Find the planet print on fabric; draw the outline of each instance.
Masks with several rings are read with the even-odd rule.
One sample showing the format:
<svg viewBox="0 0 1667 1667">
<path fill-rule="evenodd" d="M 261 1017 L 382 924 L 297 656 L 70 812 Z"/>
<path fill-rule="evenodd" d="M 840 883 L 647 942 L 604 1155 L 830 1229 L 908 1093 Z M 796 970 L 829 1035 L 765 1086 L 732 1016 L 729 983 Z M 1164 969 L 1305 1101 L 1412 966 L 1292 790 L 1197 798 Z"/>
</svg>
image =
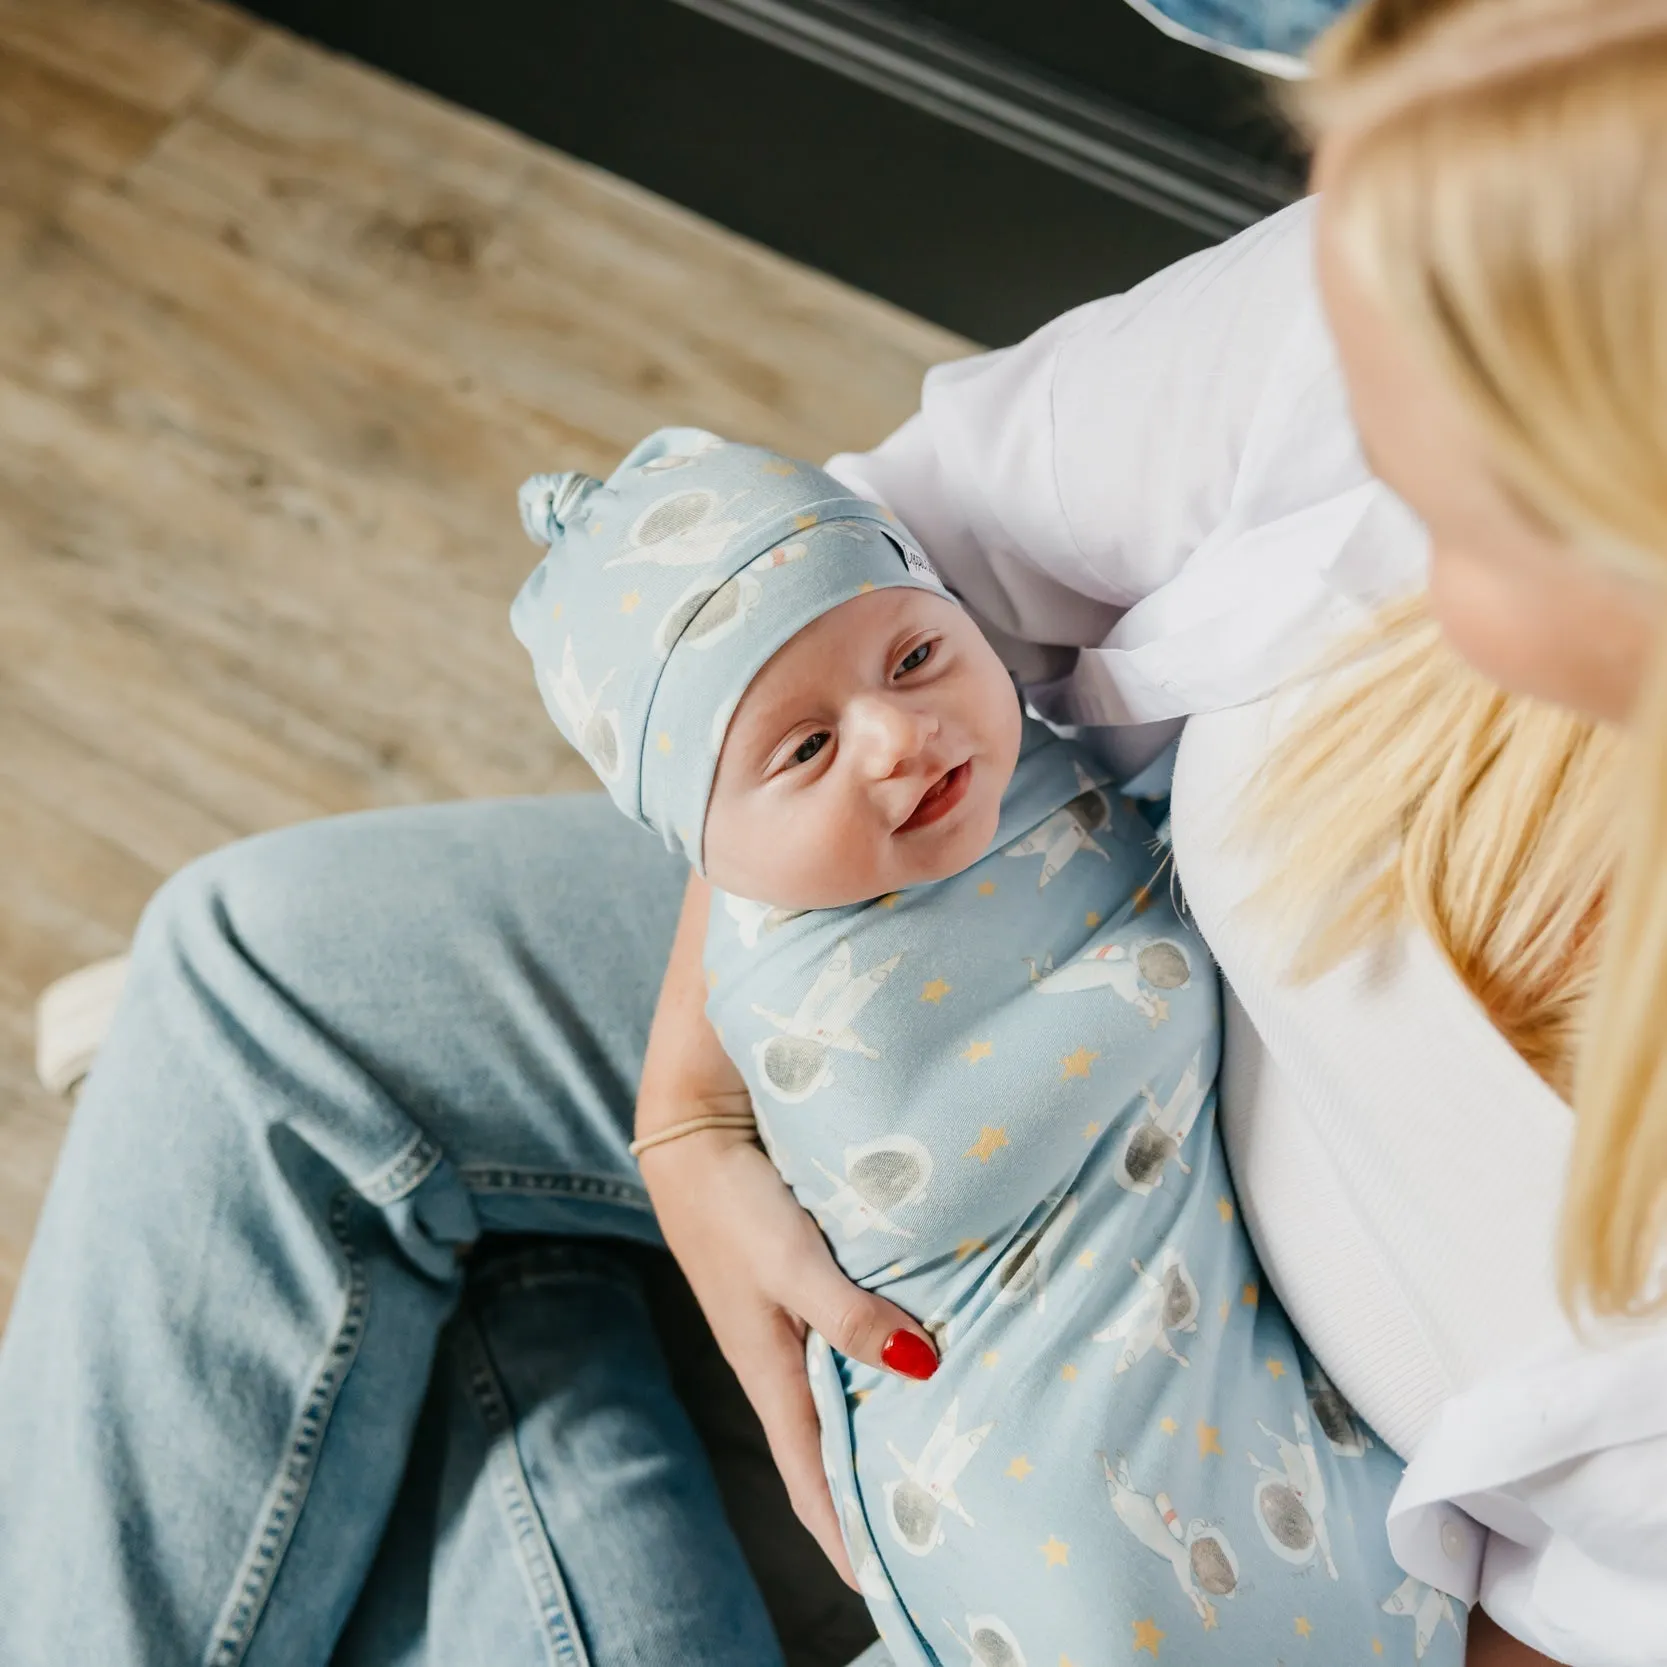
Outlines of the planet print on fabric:
<svg viewBox="0 0 1667 1667">
<path fill-rule="evenodd" d="M 755 1043 L 752 1051 L 767 1090 L 784 1104 L 799 1104 L 832 1081 L 831 1055 L 834 1050 L 855 1053 L 874 1061 L 881 1057 L 878 1051 L 864 1044 L 850 1026 L 902 959 L 901 952 L 856 977 L 852 977 L 850 942 L 842 940 L 791 1017 L 784 1017 L 754 1003 L 752 1010 L 782 1033 Z"/>
<path fill-rule="evenodd" d="M 1259 1420 L 1258 1426 L 1277 1446 L 1279 1463 L 1271 1466 L 1253 1452 L 1248 1457 L 1258 1473 L 1253 1489 L 1254 1517 L 1270 1550 L 1283 1560 L 1296 1566 L 1308 1566 L 1318 1557 L 1332 1581 L 1339 1578 L 1325 1522 L 1326 1492 L 1306 1417 L 1300 1411 L 1293 1414 L 1295 1441 L 1282 1436 Z"/>
<path fill-rule="evenodd" d="M 1183 1528 L 1169 1496 L 1161 1491 L 1150 1497 L 1139 1492 L 1133 1483 L 1127 1458 L 1119 1453 L 1115 1466 L 1101 1453 L 1101 1461 L 1113 1509 L 1126 1528 L 1144 1547 L 1169 1563 L 1179 1586 L 1207 1631 L 1215 1629 L 1217 1618 L 1213 1598 L 1232 1598 L 1239 1589 L 1239 1562 L 1222 1528 L 1195 1518 Z"/>
<path fill-rule="evenodd" d="M 993 1615 L 966 1616 L 967 1636 L 963 1637 L 947 1619 L 944 1624 L 967 1654 L 971 1667 L 1028 1667 L 1024 1653 L 1011 1629 L 999 1618 Z"/>
<path fill-rule="evenodd" d="M 623 763 L 618 710 L 601 710 L 598 703 L 614 672 L 610 670 L 591 693 L 585 690 L 574 656 L 572 637 L 565 640 L 560 675 L 544 670 L 543 679 L 546 691 L 563 715 L 587 762 L 605 783 L 619 778 Z"/>
<path fill-rule="evenodd" d="M 959 1399 L 952 1400 L 917 1460 L 911 1461 L 889 1441 L 888 1450 L 903 1473 L 903 1479 L 886 1482 L 883 1492 L 888 1526 L 897 1545 L 912 1555 L 924 1557 L 944 1542 L 943 1518 L 948 1511 L 969 1527 L 977 1526 L 956 1495 L 955 1484 L 995 1425 L 989 1423 L 958 1434 Z"/>
</svg>

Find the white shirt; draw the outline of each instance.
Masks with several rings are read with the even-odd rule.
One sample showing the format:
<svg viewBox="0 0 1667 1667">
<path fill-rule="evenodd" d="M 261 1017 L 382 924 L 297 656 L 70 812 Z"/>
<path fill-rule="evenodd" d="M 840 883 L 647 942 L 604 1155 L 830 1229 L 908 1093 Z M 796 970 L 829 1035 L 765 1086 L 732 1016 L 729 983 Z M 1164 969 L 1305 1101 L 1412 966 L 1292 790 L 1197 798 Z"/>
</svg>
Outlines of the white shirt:
<svg viewBox="0 0 1667 1667">
<path fill-rule="evenodd" d="M 895 509 L 1008 657 L 1044 714 L 1067 723 L 1119 725 L 1111 750 L 1131 770 L 1155 754 L 1186 719 L 1174 775 L 1173 824 L 1177 866 L 1189 902 L 1230 986 L 1220 1117 L 1246 1220 L 1274 1287 L 1332 1379 L 1409 1465 L 1389 1515 L 1390 1542 L 1408 1572 L 1486 1609 L 1513 1634 L 1575 1667 L 1628 1667 L 1667 1662 L 1667 1324 L 1588 1346 L 1570 1332 L 1555 1297 L 1553 1255 L 1571 1115 L 1502 1039 L 1429 942 L 1417 934 L 1298 989 L 1278 975 L 1289 946 L 1237 906 L 1262 876 L 1234 822 L 1240 787 L 1264 756 L 1291 702 L 1270 697 L 1311 666 L 1337 634 L 1423 581 L 1424 533 L 1362 463 L 1311 274 L 1311 203 L 1302 203 L 1118 296 L 1079 307 L 1014 347 L 933 370 L 918 414 L 873 452 L 833 459 L 834 473 Z"/>
</svg>

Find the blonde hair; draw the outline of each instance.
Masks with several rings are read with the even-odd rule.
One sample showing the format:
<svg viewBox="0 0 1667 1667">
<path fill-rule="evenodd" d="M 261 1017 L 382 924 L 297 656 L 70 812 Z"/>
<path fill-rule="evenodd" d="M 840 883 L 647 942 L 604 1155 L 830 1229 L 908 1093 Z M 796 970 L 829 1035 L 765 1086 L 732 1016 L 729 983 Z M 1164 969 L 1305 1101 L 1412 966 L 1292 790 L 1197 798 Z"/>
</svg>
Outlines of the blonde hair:
<svg viewBox="0 0 1667 1667">
<path fill-rule="evenodd" d="M 1628 735 L 1493 687 L 1446 646 L 1419 602 L 1389 611 L 1270 762 L 1255 811 L 1285 853 L 1265 896 L 1285 910 L 1300 944 L 1295 971 L 1309 977 L 1410 920 L 1426 929 L 1509 1041 L 1577 1110 L 1559 1264 L 1570 1311 L 1641 1314 L 1667 1308 L 1659 1267 L 1667 1215 L 1667 651 L 1657 651 Z M 1341 145 L 1342 160 L 1328 189 L 1328 214 L 1350 272 L 1437 365 L 1479 426 L 1508 485 L 1584 559 L 1625 565 L 1659 584 L 1667 578 L 1667 12 L 1663 0 L 1367 0 L 1326 36 L 1300 104 L 1310 130 Z"/>
</svg>

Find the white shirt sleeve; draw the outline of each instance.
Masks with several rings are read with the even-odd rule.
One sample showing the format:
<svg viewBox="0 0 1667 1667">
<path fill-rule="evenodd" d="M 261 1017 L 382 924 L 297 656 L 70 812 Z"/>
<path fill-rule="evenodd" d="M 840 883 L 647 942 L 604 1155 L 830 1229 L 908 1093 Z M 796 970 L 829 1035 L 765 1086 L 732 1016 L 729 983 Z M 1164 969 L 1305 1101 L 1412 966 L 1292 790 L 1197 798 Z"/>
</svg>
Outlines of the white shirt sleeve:
<svg viewBox="0 0 1667 1667">
<path fill-rule="evenodd" d="M 1571 1338 L 1528 1363 L 1494 1374 L 1447 1400 L 1409 1465 L 1388 1516 L 1391 1547 L 1407 1571 L 1484 1607 L 1507 1631 L 1556 1660 L 1578 1667 L 1660 1667 L 1667 1659 L 1667 1328 L 1657 1322 L 1623 1339 L 1585 1342 Z M 1460 1526 L 1459 1510 L 1488 1531 L 1478 1539 Z"/>
<path fill-rule="evenodd" d="M 1424 540 L 1413 519 L 1369 475 L 1357 446 L 1311 272 L 1312 205 L 1305 201 L 1119 295 L 1068 312 L 1021 344 L 929 372 L 920 412 L 874 451 L 832 459 L 832 472 L 895 510 L 1008 658 L 1046 715 L 1071 724 L 1147 724 L 1257 698 L 1312 660 L 1325 642 L 1378 601 L 1419 582 Z"/>
</svg>

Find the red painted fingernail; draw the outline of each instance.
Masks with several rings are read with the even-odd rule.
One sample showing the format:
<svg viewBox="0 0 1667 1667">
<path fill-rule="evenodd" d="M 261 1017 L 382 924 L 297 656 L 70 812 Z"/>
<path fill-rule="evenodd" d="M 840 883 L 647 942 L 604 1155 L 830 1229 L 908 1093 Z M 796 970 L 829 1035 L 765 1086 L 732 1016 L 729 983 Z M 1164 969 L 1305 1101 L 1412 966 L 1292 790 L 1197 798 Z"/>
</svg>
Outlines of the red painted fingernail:
<svg viewBox="0 0 1667 1667">
<path fill-rule="evenodd" d="M 938 1357 L 926 1342 L 910 1331 L 900 1329 L 893 1332 L 886 1340 L 881 1351 L 881 1360 L 888 1369 L 909 1378 L 922 1381 L 932 1378 L 939 1365 Z"/>
</svg>

